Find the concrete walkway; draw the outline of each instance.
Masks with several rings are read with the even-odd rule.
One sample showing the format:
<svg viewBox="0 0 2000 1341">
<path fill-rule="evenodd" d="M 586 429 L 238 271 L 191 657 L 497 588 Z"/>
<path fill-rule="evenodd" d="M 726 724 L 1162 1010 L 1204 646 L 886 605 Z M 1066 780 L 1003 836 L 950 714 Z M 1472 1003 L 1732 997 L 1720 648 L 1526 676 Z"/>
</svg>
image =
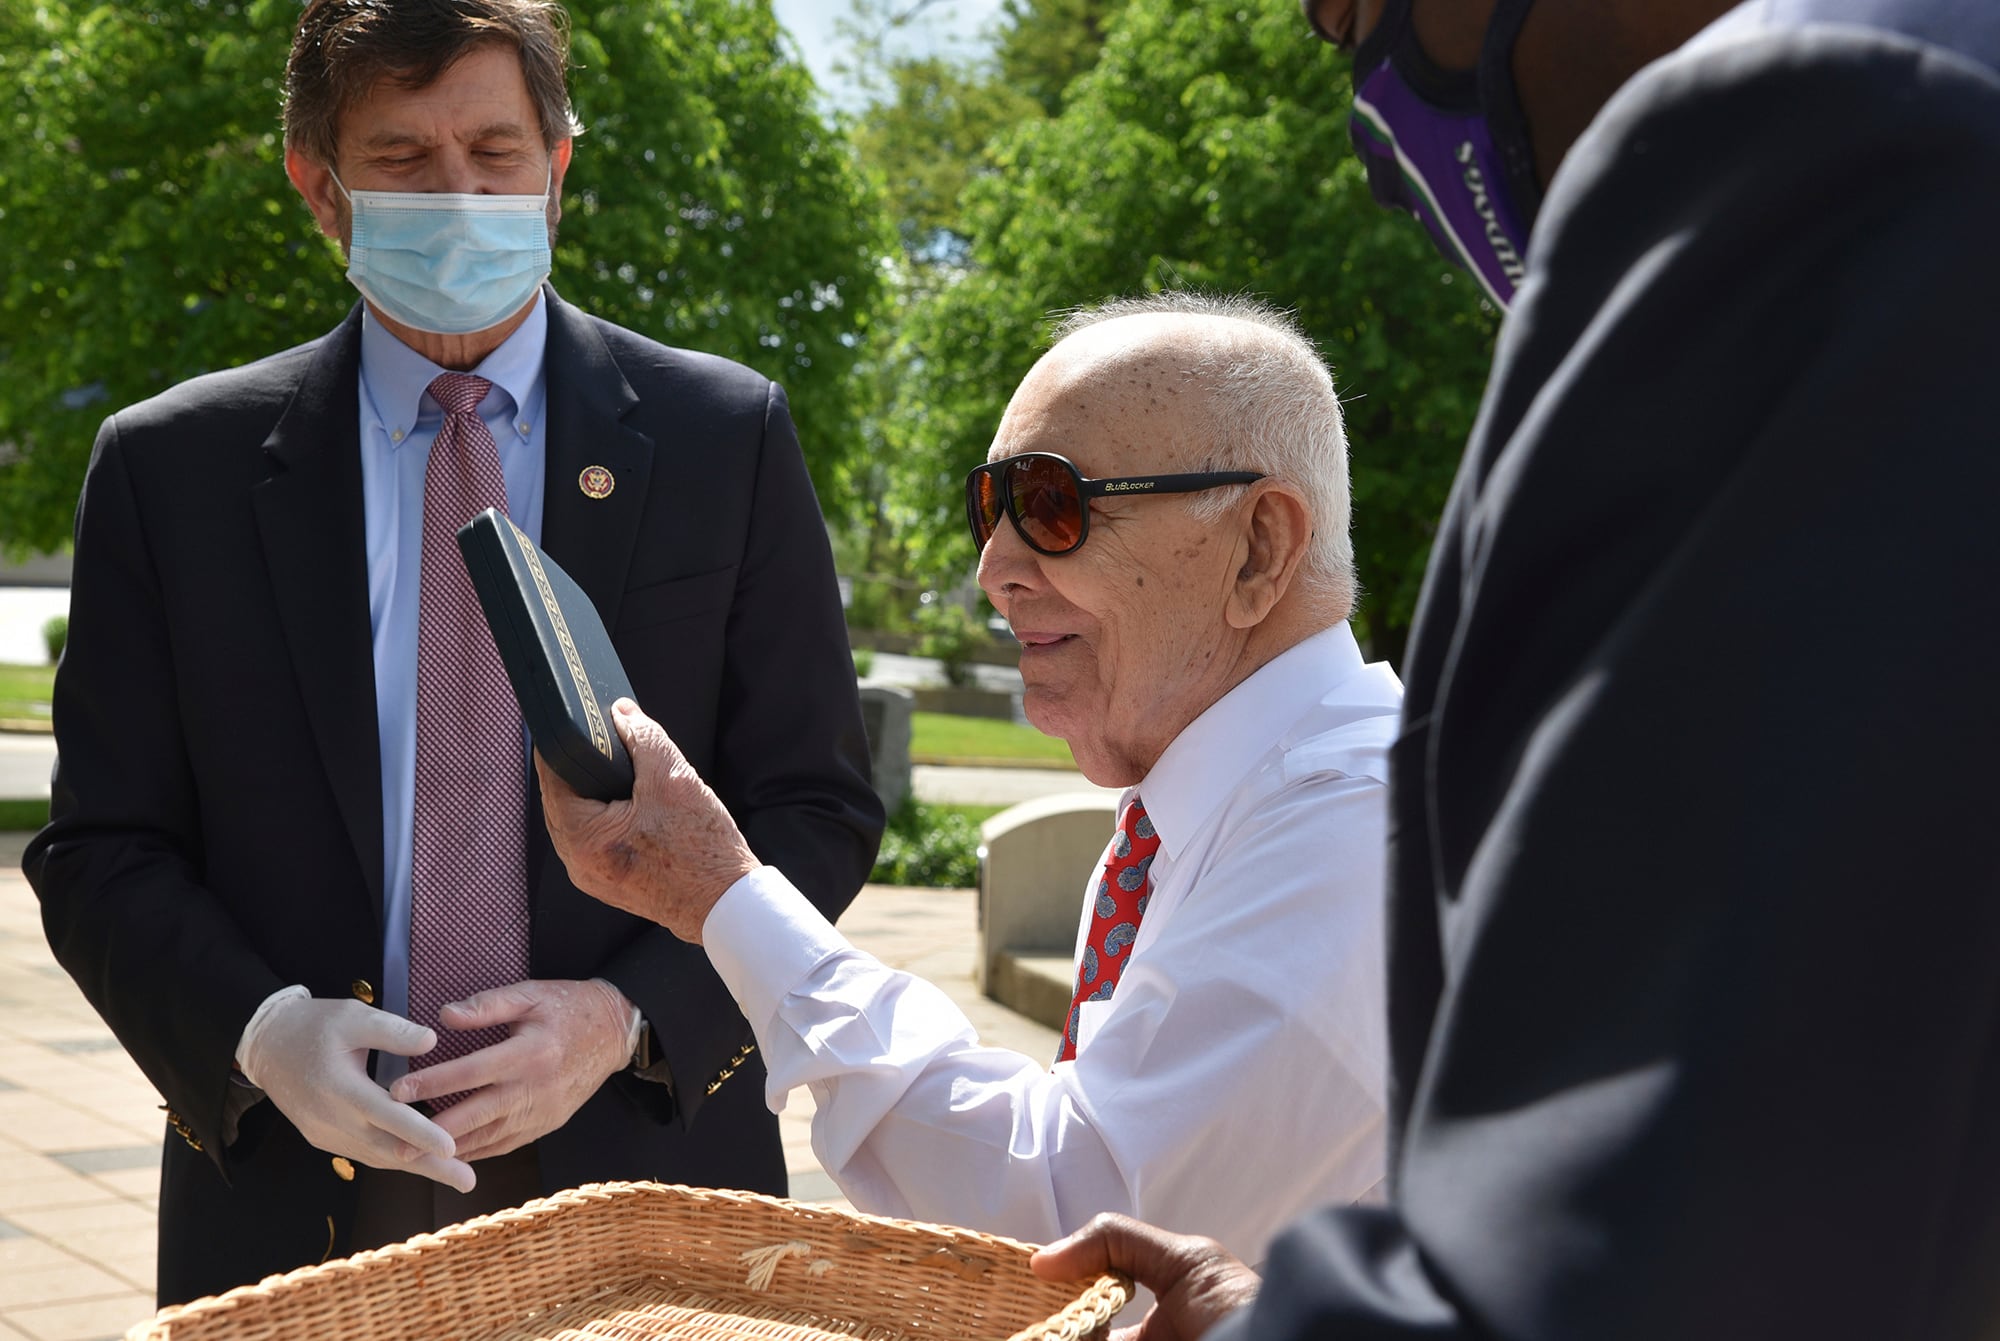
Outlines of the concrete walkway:
<svg viewBox="0 0 2000 1341">
<path fill-rule="evenodd" d="M 37 904 L 18 868 L 26 834 L 0 834 L 0 1341 L 89 1341 L 116 1337 L 151 1314 L 159 1151 L 164 1132 L 158 1097 L 52 958 L 42 935 Z M 1057 1034 L 981 997 L 971 982 L 976 946 L 975 897 L 971 891 L 909 890 L 870 886 L 840 923 L 858 945 L 943 987 L 988 1042 L 1041 1058 L 1053 1056 Z M 838 1190 L 814 1158 L 810 1145 L 811 1096 L 799 1090 L 781 1120 L 793 1196 L 808 1200 L 839 1201 Z"/>
<path fill-rule="evenodd" d="M 47 799 L 50 794 L 51 770 L 56 756 L 53 735 L 0 732 L 0 799 Z"/>
<path fill-rule="evenodd" d="M 1120 789 L 1097 787 L 1076 770 L 1008 767 L 973 767 L 916 764 L 912 766 L 912 788 L 919 801 L 944 804 L 1009 806 L 1045 796 L 1071 792 L 1100 792 L 1116 796 Z"/>
</svg>

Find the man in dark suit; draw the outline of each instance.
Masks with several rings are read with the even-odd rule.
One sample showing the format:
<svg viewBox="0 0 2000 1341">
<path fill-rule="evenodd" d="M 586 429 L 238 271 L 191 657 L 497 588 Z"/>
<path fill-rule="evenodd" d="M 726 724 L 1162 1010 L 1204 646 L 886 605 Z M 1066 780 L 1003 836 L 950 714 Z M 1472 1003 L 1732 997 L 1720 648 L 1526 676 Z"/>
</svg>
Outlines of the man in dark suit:
<svg viewBox="0 0 2000 1341">
<path fill-rule="evenodd" d="M 578 893 L 548 849 L 517 713 L 450 538 L 484 503 L 500 503 L 593 597 L 638 694 L 667 720 L 743 825 L 829 917 L 844 908 L 869 870 L 880 829 L 829 551 L 781 389 L 744 367 L 657 344 L 568 307 L 542 281 L 572 135 L 562 14 L 543 0 L 314 0 L 303 13 L 287 76 L 287 171 L 325 231 L 343 242 L 364 304 L 323 339 L 246 367 L 204 376 L 111 417 L 99 436 L 79 510 L 69 644 L 54 691 L 60 761 L 50 823 L 25 856 L 55 952 L 169 1103 L 160 1208 L 159 1300 L 173 1303 L 597 1178 L 648 1178 L 784 1192 L 785 1164 L 748 1028 L 699 949 Z"/>
<path fill-rule="evenodd" d="M 1276 1243 L 1263 1284 L 1206 1246 L 1124 1223 L 1096 1229 L 1044 1255 L 1038 1269 L 1061 1276 L 1118 1260 L 1162 1294 L 1147 1337 L 1948 1339 L 2000 1337 L 2000 851 L 1993 822 L 2000 642 L 1989 607 L 2000 572 L 2000 465 L 1992 407 L 2000 323 L 2000 11 L 1985 0 L 1760 0 L 1725 14 L 1715 1 L 1327 3 L 1310 7 L 1323 33 L 1362 43 L 1355 67 L 1361 151 L 1400 169 L 1381 192 L 1430 210 L 1429 222 L 1511 302 L 1487 396 L 1441 528 L 1411 642 L 1405 728 L 1391 770 L 1391 1204 L 1316 1214 Z"/>
</svg>

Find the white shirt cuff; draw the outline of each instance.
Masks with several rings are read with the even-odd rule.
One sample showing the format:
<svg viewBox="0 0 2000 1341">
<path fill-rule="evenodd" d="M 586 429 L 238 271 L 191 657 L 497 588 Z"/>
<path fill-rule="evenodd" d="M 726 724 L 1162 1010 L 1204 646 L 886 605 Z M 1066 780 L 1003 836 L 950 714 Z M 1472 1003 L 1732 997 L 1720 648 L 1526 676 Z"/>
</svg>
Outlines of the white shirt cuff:
<svg viewBox="0 0 2000 1341">
<path fill-rule="evenodd" d="M 778 869 L 767 864 L 734 882 L 711 910 L 702 928 L 702 942 L 714 967 L 751 1024 L 761 1031 L 776 1015 L 780 1004 L 823 960 L 850 947 L 838 931 Z"/>
</svg>

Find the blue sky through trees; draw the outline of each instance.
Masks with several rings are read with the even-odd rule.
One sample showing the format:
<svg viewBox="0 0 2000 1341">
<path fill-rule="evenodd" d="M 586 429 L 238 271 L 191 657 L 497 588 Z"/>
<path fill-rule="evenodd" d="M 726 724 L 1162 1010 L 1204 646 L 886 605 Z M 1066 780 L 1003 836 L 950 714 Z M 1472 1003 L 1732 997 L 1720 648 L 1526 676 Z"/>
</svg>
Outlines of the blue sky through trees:
<svg viewBox="0 0 2000 1341">
<path fill-rule="evenodd" d="M 832 107 L 855 111 L 863 100 L 862 91 L 833 71 L 846 47 L 837 29 L 836 20 L 853 17 L 849 0 L 772 0 L 776 16 L 797 42 L 803 59 Z M 1001 0 L 892 0 L 893 14 L 915 13 L 889 43 L 891 51 L 904 54 L 925 54 L 950 51 L 968 55 L 984 46 L 981 37 L 999 16 Z"/>
</svg>

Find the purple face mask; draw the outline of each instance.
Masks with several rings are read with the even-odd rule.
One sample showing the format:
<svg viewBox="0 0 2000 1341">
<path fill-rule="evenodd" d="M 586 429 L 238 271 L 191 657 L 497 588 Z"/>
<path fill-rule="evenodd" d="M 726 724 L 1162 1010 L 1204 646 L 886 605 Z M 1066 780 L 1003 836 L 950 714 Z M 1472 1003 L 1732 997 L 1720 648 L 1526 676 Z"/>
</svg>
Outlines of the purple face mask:
<svg viewBox="0 0 2000 1341">
<path fill-rule="evenodd" d="M 1406 209 L 1424 223 L 1442 254 L 1470 271 L 1498 305 L 1508 307 L 1524 274 L 1529 232 L 1541 195 L 1511 73 L 1511 47 L 1532 0 L 1500 0 L 1487 34 L 1478 72 L 1441 72 L 1421 50 L 1409 19 L 1409 0 L 1392 0 L 1376 29 L 1356 53 L 1354 109 L 1349 130 L 1357 154 L 1367 170 L 1371 194 L 1384 207 Z"/>
</svg>

